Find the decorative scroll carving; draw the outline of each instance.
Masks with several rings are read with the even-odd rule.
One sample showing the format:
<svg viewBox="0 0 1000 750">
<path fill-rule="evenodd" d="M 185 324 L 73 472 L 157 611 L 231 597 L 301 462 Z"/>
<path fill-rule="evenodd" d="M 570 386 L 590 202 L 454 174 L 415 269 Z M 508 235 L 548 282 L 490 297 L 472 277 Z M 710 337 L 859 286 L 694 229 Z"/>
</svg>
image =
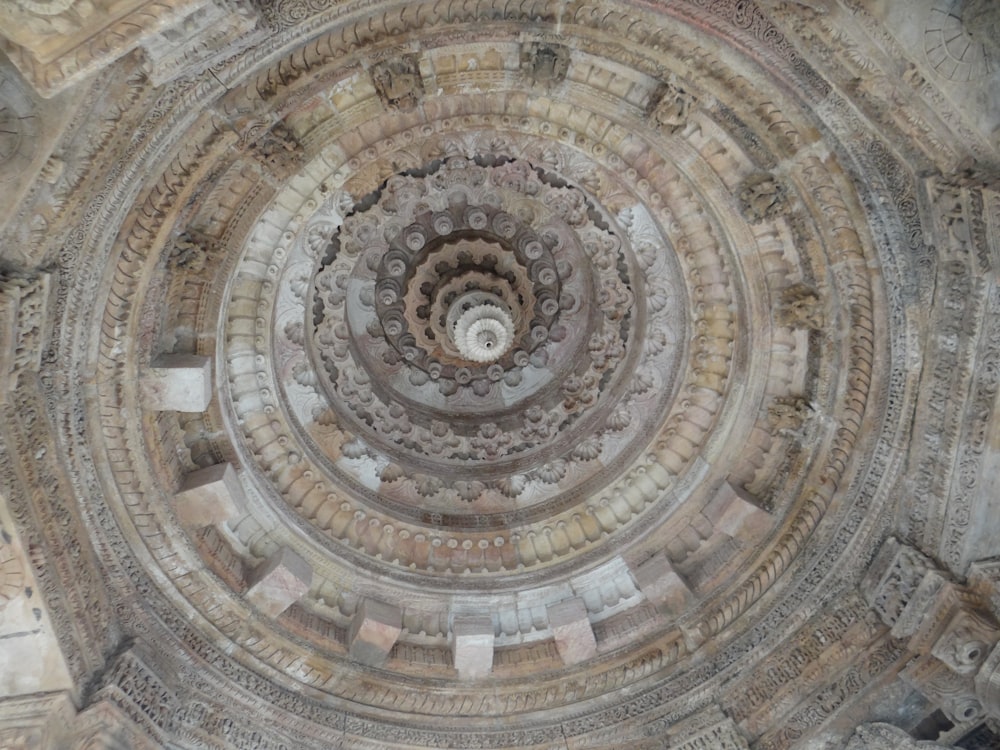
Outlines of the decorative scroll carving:
<svg viewBox="0 0 1000 750">
<path fill-rule="evenodd" d="M 144 737 L 150 745 L 158 742 L 160 747 L 178 706 L 175 692 L 166 685 L 154 667 L 154 660 L 146 653 L 148 646 L 144 644 L 131 644 L 112 659 L 104 673 L 99 679 L 91 699 L 92 704 L 99 705 L 104 702 L 114 707 L 110 714 L 120 713 L 115 723 L 128 728 L 136 739 Z"/>
<path fill-rule="evenodd" d="M 0 47 L 43 97 L 50 97 L 82 78 L 109 65 L 155 34 L 204 4 L 207 0 L 142 0 L 128 4 L 124 8 L 115 0 L 56 0 L 52 2 L 25 2 L 0 3 Z"/>
<path fill-rule="evenodd" d="M 17 388 L 18 378 L 23 371 L 39 371 L 43 349 L 50 290 L 50 276 L 46 274 L 31 276 L 0 276 L 0 356 L 0 402 L 4 401 L 10 392 Z"/>
<path fill-rule="evenodd" d="M 249 0 L 211 0 L 206 4 L 194 9 L 175 24 L 143 41 L 142 46 L 146 56 L 146 68 L 154 85 L 160 85 L 181 77 L 197 75 L 225 58 L 238 54 L 251 45 L 258 44 L 266 38 L 267 30 L 258 26 L 257 10 Z"/>
<path fill-rule="evenodd" d="M 982 692 L 990 678 L 975 678 L 1000 637 L 1000 626 L 975 591 L 945 579 L 925 555 L 890 538 L 883 546 L 862 586 L 870 603 L 891 626 L 893 635 L 908 639 L 908 649 L 917 655 L 900 675 L 931 700 L 957 725 L 980 720 L 985 714 L 977 688 Z"/>
</svg>

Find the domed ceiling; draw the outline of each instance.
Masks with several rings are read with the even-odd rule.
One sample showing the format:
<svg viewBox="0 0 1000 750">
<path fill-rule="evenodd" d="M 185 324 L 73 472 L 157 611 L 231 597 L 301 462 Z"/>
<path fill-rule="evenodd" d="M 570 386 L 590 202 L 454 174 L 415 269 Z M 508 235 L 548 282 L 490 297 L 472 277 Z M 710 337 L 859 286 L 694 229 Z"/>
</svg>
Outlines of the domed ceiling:
<svg viewBox="0 0 1000 750">
<path fill-rule="evenodd" d="M 874 59 L 842 36 L 879 22 L 851 3 L 667 2 L 200 3 L 237 20 L 208 36 L 195 14 L 83 84 L 50 79 L 60 133 L 38 148 L 53 154 L 9 228 L 11 283 L 49 300 L 36 378 L 14 375 L 8 420 L 17 454 L 36 453 L 29 431 L 39 429 L 58 468 L 28 481 L 58 500 L 9 499 L 65 657 L 77 708 L 115 700 L 149 747 L 301 748 L 843 747 L 860 723 L 893 722 L 917 739 L 956 740 L 1000 714 L 995 583 L 989 495 L 999 339 L 995 318 L 996 147 L 913 70 L 883 72 L 898 42 L 873 33 Z M 970 34 L 984 60 L 964 81 L 993 76 L 1000 53 Z M 932 63 L 937 51 L 934 6 L 921 27 Z M 950 128 L 963 133 L 961 147 L 940 138 Z"/>
</svg>

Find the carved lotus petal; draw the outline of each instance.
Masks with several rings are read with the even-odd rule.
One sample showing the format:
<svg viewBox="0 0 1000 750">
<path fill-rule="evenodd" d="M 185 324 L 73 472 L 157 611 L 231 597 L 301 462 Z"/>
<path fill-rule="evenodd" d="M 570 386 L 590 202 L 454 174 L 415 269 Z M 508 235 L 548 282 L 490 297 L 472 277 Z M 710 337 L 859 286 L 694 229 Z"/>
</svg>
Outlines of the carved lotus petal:
<svg viewBox="0 0 1000 750">
<path fill-rule="evenodd" d="M 425 475 L 419 475 L 416 479 L 416 489 L 419 494 L 424 497 L 431 497 L 437 494 L 443 486 L 443 482 L 439 478 Z"/>
<path fill-rule="evenodd" d="M 384 468 L 382 470 L 379 475 L 382 482 L 391 483 L 402 479 L 405 475 L 405 473 L 401 467 L 394 463 L 390 463 Z"/>
<path fill-rule="evenodd" d="M 300 346 L 304 344 L 304 325 L 300 320 L 287 323 L 284 329 L 285 337 L 291 342 Z"/>
<path fill-rule="evenodd" d="M 318 384 L 318 378 L 312 367 L 307 362 L 299 362 L 293 368 L 293 379 L 299 384 L 311 388 L 315 388 Z"/>
<path fill-rule="evenodd" d="M 481 482 L 475 481 L 457 481 L 453 484 L 453 488 L 457 493 L 460 499 L 467 502 L 471 502 L 477 499 L 485 489 L 485 485 Z"/>
<path fill-rule="evenodd" d="M 544 465 L 538 468 L 535 473 L 539 480 L 547 484 L 555 484 L 565 477 L 568 471 L 568 465 L 566 461 L 560 459 Z"/>
<path fill-rule="evenodd" d="M 652 373 L 646 369 L 641 369 L 634 374 L 629 385 L 630 391 L 635 394 L 642 394 L 647 392 L 655 385 L 655 379 Z"/>
<path fill-rule="evenodd" d="M 582 461 L 587 461 L 594 460 L 600 456 L 602 448 L 599 438 L 589 438 L 576 446 L 571 453 L 572 458 Z"/>
<path fill-rule="evenodd" d="M 606 426 L 611 430 L 616 432 L 621 431 L 627 428 L 631 422 L 631 413 L 627 406 L 622 406 L 617 409 L 610 415 L 606 421 Z"/>
<path fill-rule="evenodd" d="M 504 496 L 510 498 L 514 498 L 523 493 L 526 485 L 526 481 L 524 477 L 520 475 L 512 475 L 495 481 L 493 486 Z"/>
<path fill-rule="evenodd" d="M 342 445 L 341 451 L 344 456 L 351 459 L 359 459 L 365 457 L 369 452 L 367 446 L 359 439 L 355 437 Z"/>
</svg>

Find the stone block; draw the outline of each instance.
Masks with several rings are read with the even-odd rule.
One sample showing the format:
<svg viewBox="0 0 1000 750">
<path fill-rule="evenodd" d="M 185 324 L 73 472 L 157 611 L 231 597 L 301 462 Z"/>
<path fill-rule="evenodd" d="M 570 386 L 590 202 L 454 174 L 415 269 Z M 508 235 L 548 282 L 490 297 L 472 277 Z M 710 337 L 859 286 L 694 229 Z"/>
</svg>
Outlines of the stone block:
<svg viewBox="0 0 1000 750">
<path fill-rule="evenodd" d="M 313 571 L 307 561 L 289 548 L 279 548 L 270 558 L 255 569 L 248 580 L 249 587 L 245 595 L 246 599 L 266 615 L 273 618 L 278 616 L 305 594 L 311 584 Z"/>
<path fill-rule="evenodd" d="M 237 516 L 245 505 L 243 489 L 235 470 L 231 464 L 223 463 L 194 471 L 186 476 L 179 491 L 175 495 L 175 510 L 181 523 L 186 526 L 196 528 L 213 525 L 218 525 Z"/>
<path fill-rule="evenodd" d="M 712 524 L 714 529 L 731 537 L 738 537 L 741 533 L 753 535 L 767 527 L 771 522 L 768 513 L 753 503 L 748 493 L 728 482 L 724 482 L 702 513 Z"/>
<path fill-rule="evenodd" d="M 163 356 L 156 361 L 142 374 L 140 384 L 142 404 L 147 408 L 158 411 L 201 412 L 207 408 L 212 398 L 211 361 L 209 357 L 194 355 L 175 355 Z"/>
<path fill-rule="evenodd" d="M 638 587 L 650 602 L 675 616 L 681 614 L 693 599 L 693 594 L 682 577 L 675 571 L 666 555 L 661 552 L 634 567 L 632 573 Z"/>
<path fill-rule="evenodd" d="M 402 631 L 402 613 L 400 607 L 370 599 L 364 599 L 358 609 L 352 622 L 349 637 L 349 652 L 351 659 L 370 666 L 378 666 L 382 665 Z"/>
<path fill-rule="evenodd" d="M 582 598 L 576 597 L 547 606 L 547 612 L 550 628 L 553 633 L 557 649 L 565 664 L 573 665 L 594 657 L 597 653 L 596 640 L 590 623 L 586 606 Z"/>
<path fill-rule="evenodd" d="M 461 679 L 479 679 L 490 675 L 492 668 L 495 634 L 492 618 L 488 616 L 455 616 L 452 628 L 452 648 L 454 665 Z"/>
</svg>

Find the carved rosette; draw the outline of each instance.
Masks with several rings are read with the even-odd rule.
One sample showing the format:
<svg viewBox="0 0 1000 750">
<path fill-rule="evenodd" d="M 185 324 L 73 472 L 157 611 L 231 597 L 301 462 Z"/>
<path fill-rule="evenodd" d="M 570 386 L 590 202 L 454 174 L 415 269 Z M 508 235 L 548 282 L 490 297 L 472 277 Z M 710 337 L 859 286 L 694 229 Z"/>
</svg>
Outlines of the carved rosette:
<svg viewBox="0 0 1000 750">
<path fill-rule="evenodd" d="M 629 408 L 642 393 L 627 386 L 632 367 L 670 375 L 679 354 L 670 346 L 643 358 L 637 350 L 646 321 L 662 317 L 642 311 L 643 283 L 624 230 L 599 227 L 588 214 L 599 210 L 580 188 L 548 184 L 566 180 L 518 159 L 490 167 L 456 156 L 425 176 L 391 178 L 372 207 L 350 214 L 319 263 L 304 329 L 313 328 L 299 376 L 313 366 L 323 408 L 324 431 L 313 431 L 318 447 L 336 460 L 330 427 L 357 447 L 353 472 L 399 466 L 411 475 L 405 483 L 395 476 L 383 492 L 403 499 L 396 487 L 407 483 L 420 496 L 417 505 L 448 509 L 446 485 L 434 493 L 419 485 L 434 477 L 478 481 L 483 492 L 476 498 L 467 487 L 462 500 L 482 509 L 505 510 L 530 482 L 568 488 L 591 473 L 583 465 L 599 459 L 606 465 L 619 454 L 635 454 L 627 442 L 609 451 L 604 448 L 611 413 Z M 479 325 L 452 307 L 473 295 L 494 297 L 499 330 L 510 320 L 512 344 L 495 358 L 465 357 L 454 337 L 458 327 Z M 594 445 L 592 454 L 570 455 L 586 438 Z"/>
</svg>

